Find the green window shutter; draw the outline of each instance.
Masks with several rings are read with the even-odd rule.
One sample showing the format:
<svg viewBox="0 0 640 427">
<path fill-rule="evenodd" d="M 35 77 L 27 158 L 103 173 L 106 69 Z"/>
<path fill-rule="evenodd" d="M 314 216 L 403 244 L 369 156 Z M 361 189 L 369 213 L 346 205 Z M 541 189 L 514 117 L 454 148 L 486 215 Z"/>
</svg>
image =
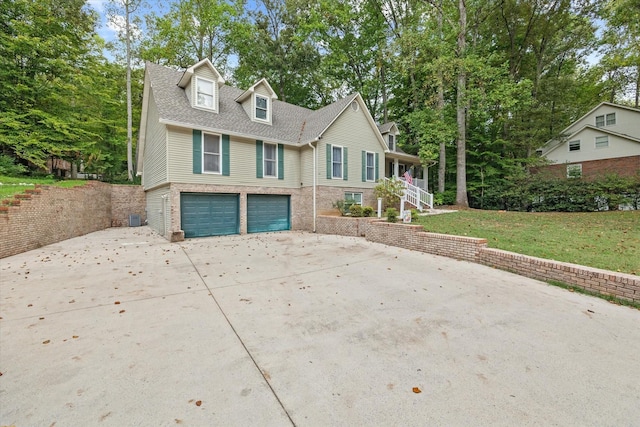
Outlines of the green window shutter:
<svg viewBox="0 0 640 427">
<path fill-rule="evenodd" d="M 361 172 L 361 176 L 362 182 L 366 182 L 366 180 L 367 162 L 366 164 L 367 158 L 366 151 L 363 150 L 362 153 L 362 159 Z"/>
<path fill-rule="evenodd" d="M 230 176 L 230 139 L 229 135 L 222 134 L 222 176 Z"/>
<path fill-rule="evenodd" d="M 192 132 L 193 146 L 193 174 L 202 174 L 202 135 L 200 130 L 195 130 L 195 128 Z"/>
<path fill-rule="evenodd" d="M 348 180 L 348 154 L 347 147 L 343 147 L 343 180 Z"/>
<path fill-rule="evenodd" d="M 263 178 L 263 141 L 259 140 L 256 140 L 256 177 L 259 178 Z"/>
<path fill-rule="evenodd" d="M 374 176 L 375 181 L 378 181 L 379 179 L 379 153 L 375 153 L 375 166 L 374 164 L 375 170 L 375 178 Z"/>
<path fill-rule="evenodd" d="M 283 180 L 284 178 L 284 145 L 282 144 L 278 144 L 278 179 Z"/>
<path fill-rule="evenodd" d="M 332 179 L 332 148 L 331 144 L 327 144 L 326 147 L 326 175 L 327 179 Z"/>
</svg>

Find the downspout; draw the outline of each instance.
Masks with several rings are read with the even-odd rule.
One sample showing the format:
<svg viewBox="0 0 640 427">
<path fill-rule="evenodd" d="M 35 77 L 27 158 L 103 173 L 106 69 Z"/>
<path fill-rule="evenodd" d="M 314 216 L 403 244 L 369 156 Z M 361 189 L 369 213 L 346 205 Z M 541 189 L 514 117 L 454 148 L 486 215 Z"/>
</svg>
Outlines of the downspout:
<svg viewBox="0 0 640 427">
<path fill-rule="evenodd" d="M 317 164 L 316 147 L 311 143 L 319 141 L 318 137 L 314 140 L 309 142 L 308 145 L 312 148 L 313 152 L 313 185 L 312 189 L 313 197 L 313 232 L 316 233 L 316 212 L 317 208 L 316 203 L 317 171 Z"/>
</svg>

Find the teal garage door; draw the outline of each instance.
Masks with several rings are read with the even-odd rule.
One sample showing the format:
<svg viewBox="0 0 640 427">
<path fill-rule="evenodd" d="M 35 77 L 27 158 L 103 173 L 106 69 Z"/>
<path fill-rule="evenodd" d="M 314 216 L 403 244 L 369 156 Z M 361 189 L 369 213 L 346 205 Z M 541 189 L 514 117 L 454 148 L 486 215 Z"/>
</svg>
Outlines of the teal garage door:
<svg viewBox="0 0 640 427">
<path fill-rule="evenodd" d="M 235 234 L 239 234 L 239 198 L 237 194 L 181 193 L 181 227 L 185 234 L 185 238 Z"/>
<path fill-rule="evenodd" d="M 290 196 L 286 195 L 247 195 L 247 232 L 249 233 L 290 230 Z"/>
</svg>

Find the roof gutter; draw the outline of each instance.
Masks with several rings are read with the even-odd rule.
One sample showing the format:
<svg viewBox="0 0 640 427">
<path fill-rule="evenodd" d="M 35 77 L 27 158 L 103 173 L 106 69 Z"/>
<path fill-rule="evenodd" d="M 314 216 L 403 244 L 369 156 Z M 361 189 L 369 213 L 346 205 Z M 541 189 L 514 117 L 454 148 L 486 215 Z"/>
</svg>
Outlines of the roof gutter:
<svg viewBox="0 0 640 427">
<path fill-rule="evenodd" d="M 309 147 L 311 147 L 313 151 L 313 185 L 312 190 L 313 196 L 313 232 L 316 233 L 316 219 L 317 205 L 316 198 L 317 176 L 317 162 L 316 147 L 311 143 L 315 142 L 317 143 L 319 139 L 317 137 L 315 140 L 308 142 Z"/>
</svg>

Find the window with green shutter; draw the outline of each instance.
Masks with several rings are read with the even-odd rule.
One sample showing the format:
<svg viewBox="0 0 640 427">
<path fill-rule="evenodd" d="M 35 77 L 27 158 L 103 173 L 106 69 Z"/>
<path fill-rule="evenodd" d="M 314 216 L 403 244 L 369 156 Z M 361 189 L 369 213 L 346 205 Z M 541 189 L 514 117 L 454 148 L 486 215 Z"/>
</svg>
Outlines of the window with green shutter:
<svg viewBox="0 0 640 427">
<path fill-rule="evenodd" d="M 230 176 L 230 142 L 229 135 L 219 135 L 203 132 L 199 130 L 192 130 L 193 172 L 195 174 L 209 173 L 220 174 L 226 176 Z"/>
</svg>

